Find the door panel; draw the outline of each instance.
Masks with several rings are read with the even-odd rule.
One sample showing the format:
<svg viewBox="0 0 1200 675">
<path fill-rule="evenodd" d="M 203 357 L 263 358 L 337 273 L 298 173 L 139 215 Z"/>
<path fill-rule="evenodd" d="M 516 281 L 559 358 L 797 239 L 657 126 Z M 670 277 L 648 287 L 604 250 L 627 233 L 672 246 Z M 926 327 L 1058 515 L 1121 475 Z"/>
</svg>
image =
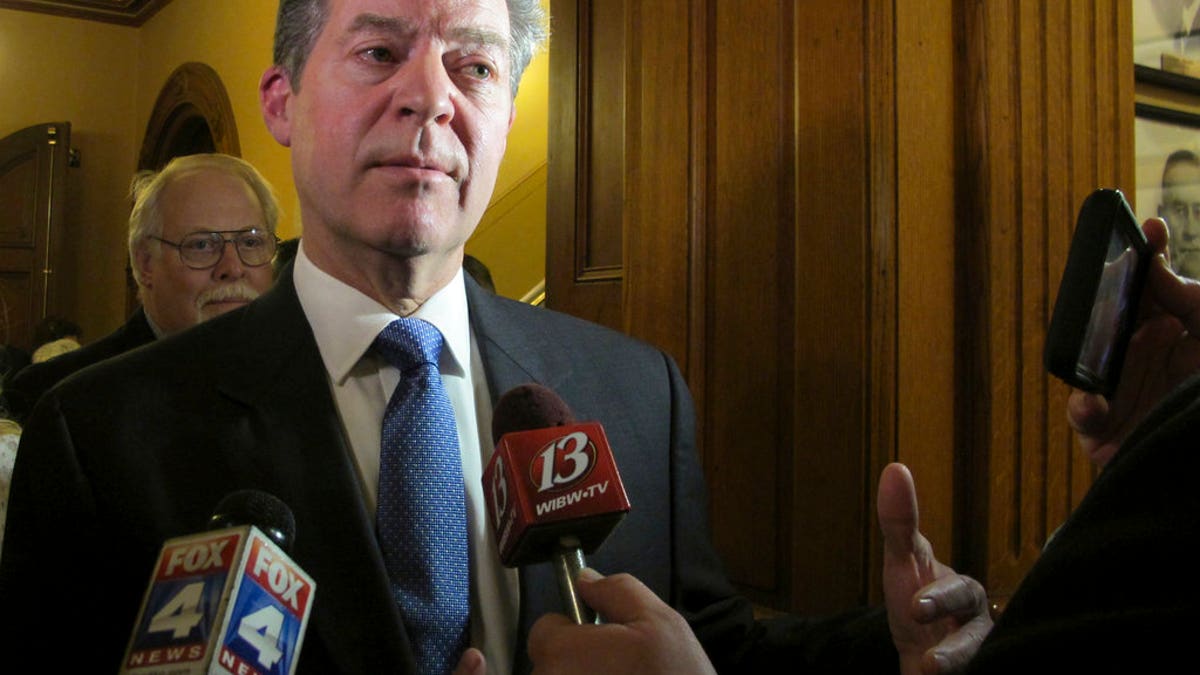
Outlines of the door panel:
<svg viewBox="0 0 1200 675">
<path fill-rule="evenodd" d="M 0 312 L 0 335 L 6 344 L 26 349 L 30 347 L 34 325 L 43 317 L 56 312 L 60 294 L 54 276 L 61 262 L 64 234 L 66 194 L 66 175 L 70 142 L 70 123 L 58 122 L 31 126 L 0 140 Z"/>
</svg>

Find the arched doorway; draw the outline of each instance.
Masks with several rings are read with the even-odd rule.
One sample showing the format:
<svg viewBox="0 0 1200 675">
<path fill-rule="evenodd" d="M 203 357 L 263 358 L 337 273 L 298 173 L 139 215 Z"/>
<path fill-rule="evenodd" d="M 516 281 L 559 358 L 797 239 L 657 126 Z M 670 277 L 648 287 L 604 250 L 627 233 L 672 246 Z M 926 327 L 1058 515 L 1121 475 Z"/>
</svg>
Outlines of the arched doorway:
<svg viewBox="0 0 1200 675">
<path fill-rule="evenodd" d="M 204 63 L 188 62 L 175 69 L 160 91 L 149 119 L 139 155 L 137 170 L 158 170 L 174 157 L 198 153 L 219 152 L 240 157 L 240 147 L 235 119 L 227 92 L 219 76 L 214 69 Z M 137 288 L 127 261 L 126 279 L 127 283 L 126 306 L 127 316 L 137 308 Z"/>
<path fill-rule="evenodd" d="M 240 148 L 236 125 L 229 97 L 223 84 L 215 70 L 203 63 L 190 62 L 181 65 L 173 72 L 160 91 L 149 120 L 139 156 L 138 169 L 159 169 L 173 157 L 204 152 L 219 152 L 240 157 Z"/>
</svg>

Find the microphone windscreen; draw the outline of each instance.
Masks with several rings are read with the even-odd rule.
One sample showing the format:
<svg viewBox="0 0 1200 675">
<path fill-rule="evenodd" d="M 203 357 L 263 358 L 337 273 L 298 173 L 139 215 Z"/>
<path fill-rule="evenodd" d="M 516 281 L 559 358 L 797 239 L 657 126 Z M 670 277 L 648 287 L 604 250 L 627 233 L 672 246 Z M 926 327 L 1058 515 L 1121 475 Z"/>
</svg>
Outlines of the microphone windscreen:
<svg viewBox="0 0 1200 675">
<path fill-rule="evenodd" d="M 251 489 L 245 489 L 230 493 L 220 501 L 215 509 L 209 523 L 210 530 L 247 525 L 255 526 L 274 541 L 285 552 L 289 552 L 295 538 L 296 527 L 293 513 L 286 504 L 276 497 L 264 491 Z"/>
<path fill-rule="evenodd" d="M 497 442 L 507 433 L 562 426 L 575 423 L 574 415 L 568 406 L 553 390 L 536 383 L 527 383 L 513 388 L 504 394 L 493 408 L 492 441 Z"/>
</svg>

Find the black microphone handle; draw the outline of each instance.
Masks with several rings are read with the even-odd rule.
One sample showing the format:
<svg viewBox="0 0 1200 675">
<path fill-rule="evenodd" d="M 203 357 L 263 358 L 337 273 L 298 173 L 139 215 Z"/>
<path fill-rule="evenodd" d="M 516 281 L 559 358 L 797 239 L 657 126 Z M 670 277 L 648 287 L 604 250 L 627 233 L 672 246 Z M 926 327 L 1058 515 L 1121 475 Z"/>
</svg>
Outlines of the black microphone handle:
<svg viewBox="0 0 1200 675">
<path fill-rule="evenodd" d="M 577 592 L 576 581 L 581 570 L 587 566 L 579 539 L 573 536 L 562 536 L 559 540 L 558 549 L 552 558 L 566 614 L 577 624 L 597 624 L 602 623 L 597 614 L 580 599 Z"/>
</svg>

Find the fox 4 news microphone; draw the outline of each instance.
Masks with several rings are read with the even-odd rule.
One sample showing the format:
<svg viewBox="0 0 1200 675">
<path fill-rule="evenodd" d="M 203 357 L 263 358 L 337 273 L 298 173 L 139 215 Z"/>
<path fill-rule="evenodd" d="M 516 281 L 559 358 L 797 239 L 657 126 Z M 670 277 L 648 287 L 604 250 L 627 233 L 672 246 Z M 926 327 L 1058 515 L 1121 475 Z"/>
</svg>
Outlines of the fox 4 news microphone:
<svg viewBox="0 0 1200 675">
<path fill-rule="evenodd" d="M 504 394 L 496 405 L 493 418 L 493 438 L 499 440 L 483 475 L 483 488 L 502 563 L 512 567 L 552 560 L 567 614 L 578 624 L 599 622 L 598 616 L 577 597 L 576 578 L 585 564 L 584 554 L 592 554 L 631 508 L 604 431 L 597 422 L 576 423 L 568 406 L 551 389 L 533 383 L 519 386 Z"/>
<path fill-rule="evenodd" d="M 120 670 L 122 674 L 150 675 L 228 673 L 235 675 L 288 675 L 295 670 L 316 587 L 312 579 L 283 553 L 295 537 L 294 519 L 288 507 L 272 495 L 260 491 L 244 490 L 227 495 L 216 508 L 208 532 L 175 538 L 165 542 L 157 562 Z"/>
</svg>

